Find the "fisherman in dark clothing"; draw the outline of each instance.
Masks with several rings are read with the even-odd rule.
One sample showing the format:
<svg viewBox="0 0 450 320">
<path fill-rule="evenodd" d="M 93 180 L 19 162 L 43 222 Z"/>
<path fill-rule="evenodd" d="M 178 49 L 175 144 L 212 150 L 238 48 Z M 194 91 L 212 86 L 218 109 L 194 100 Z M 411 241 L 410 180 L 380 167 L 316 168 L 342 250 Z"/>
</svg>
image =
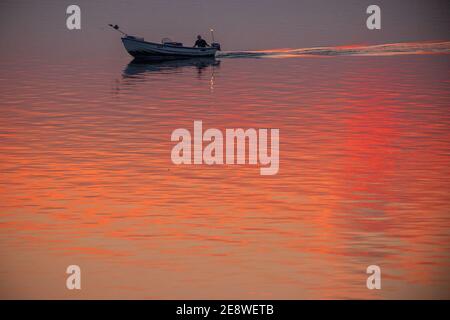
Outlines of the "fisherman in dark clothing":
<svg viewBox="0 0 450 320">
<path fill-rule="evenodd" d="M 198 35 L 194 47 L 204 48 L 209 46 L 207 42 L 203 39 L 202 38 L 200 35 Z"/>
</svg>

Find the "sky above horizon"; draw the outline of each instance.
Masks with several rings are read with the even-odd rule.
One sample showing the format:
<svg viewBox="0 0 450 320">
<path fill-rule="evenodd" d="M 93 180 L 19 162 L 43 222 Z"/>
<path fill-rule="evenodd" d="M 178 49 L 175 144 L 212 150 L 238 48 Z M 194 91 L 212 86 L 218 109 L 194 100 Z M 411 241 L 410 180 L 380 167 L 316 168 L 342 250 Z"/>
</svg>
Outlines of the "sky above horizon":
<svg viewBox="0 0 450 320">
<path fill-rule="evenodd" d="M 377 1 L 357 0 L 330 1 L 318 0 L 144 0 L 107 0 L 89 1 L 85 0 L 69 1 L 47 0 L 40 1 L 10 0 L 2 0 L 0 4 L 1 17 L 0 22 L 2 43 L 8 50 L 2 53 L 2 57 L 34 53 L 77 55 L 101 53 L 119 48 L 118 34 L 106 27 L 107 23 L 117 23 L 128 33 L 139 35 L 150 41 L 159 41 L 165 36 L 189 45 L 193 42 L 197 34 L 202 34 L 210 41 L 209 28 L 213 27 L 216 31 L 216 37 L 225 50 L 258 50 L 278 48 L 295 48 L 360 44 L 375 44 L 399 42 L 442 40 L 449 40 L 449 26 L 450 2 L 446 0 L 381 0 Z M 66 27 L 66 9 L 71 3 L 81 6 L 82 31 L 69 31 Z M 382 20 L 382 29 L 373 31 L 366 29 L 366 9 L 371 3 L 381 6 Z"/>
</svg>

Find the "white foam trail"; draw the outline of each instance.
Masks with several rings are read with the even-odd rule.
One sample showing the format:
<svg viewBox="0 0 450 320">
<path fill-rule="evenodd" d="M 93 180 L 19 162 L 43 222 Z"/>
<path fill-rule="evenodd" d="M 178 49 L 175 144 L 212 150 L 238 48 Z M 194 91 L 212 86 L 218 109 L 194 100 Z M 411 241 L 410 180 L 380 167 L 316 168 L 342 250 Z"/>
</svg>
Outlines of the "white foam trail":
<svg viewBox="0 0 450 320">
<path fill-rule="evenodd" d="M 386 56 L 412 54 L 450 54 L 450 41 L 442 41 L 440 42 L 420 42 L 396 43 L 377 45 L 359 45 L 349 46 L 327 47 L 306 48 L 294 49 L 280 49 L 256 51 L 223 51 L 218 53 L 218 57 L 225 58 L 279 58 L 294 57 L 317 56 L 348 56 L 352 55 L 365 56 Z"/>
</svg>

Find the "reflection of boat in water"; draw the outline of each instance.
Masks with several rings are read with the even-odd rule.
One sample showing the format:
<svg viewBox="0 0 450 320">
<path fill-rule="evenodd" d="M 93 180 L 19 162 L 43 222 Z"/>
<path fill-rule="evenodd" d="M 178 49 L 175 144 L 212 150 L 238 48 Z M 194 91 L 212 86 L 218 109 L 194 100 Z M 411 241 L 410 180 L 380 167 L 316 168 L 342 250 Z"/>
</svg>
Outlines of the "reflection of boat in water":
<svg viewBox="0 0 450 320">
<path fill-rule="evenodd" d="M 144 61 L 135 59 L 128 64 L 123 73 L 125 77 L 131 77 L 150 72 L 155 72 L 160 73 L 171 72 L 176 71 L 181 68 L 196 68 L 200 74 L 204 68 L 211 67 L 215 67 L 220 65 L 220 60 L 217 60 L 213 57 L 209 58 L 194 58 L 188 59 L 170 60 L 148 61 Z"/>
<path fill-rule="evenodd" d="M 220 65 L 221 61 L 213 58 L 198 58 L 174 60 L 146 61 L 135 59 L 128 64 L 123 71 L 122 80 L 118 82 L 115 91 L 119 92 L 121 88 L 127 87 L 143 83 L 149 80 L 153 79 L 152 74 L 162 75 L 181 74 L 186 73 L 188 75 L 194 72 L 199 80 L 205 80 L 205 75 L 209 80 L 209 86 L 210 90 L 214 90 L 215 82 L 215 74 L 216 70 Z"/>
</svg>

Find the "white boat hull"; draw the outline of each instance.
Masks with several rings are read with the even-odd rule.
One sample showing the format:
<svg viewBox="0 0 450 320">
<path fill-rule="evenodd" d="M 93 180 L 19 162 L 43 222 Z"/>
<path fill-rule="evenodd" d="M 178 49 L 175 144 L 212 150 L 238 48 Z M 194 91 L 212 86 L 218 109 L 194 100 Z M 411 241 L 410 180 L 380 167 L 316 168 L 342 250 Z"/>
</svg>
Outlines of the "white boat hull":
<svg viewBox="0 0 450 320">
<path fill-rule="evenodd" d="M 123 37 L 122 41 L 125 48 L 130 55 L 138 59 L 151 59 L 155 60 L 162 59 L 178 59 L 182 58 L 205 57 L 214 57 L 218 49 L 213 47 L 199 48 L 195 48 L 178 46 L 148 42 L 130 37 Z"/>
</svg>

